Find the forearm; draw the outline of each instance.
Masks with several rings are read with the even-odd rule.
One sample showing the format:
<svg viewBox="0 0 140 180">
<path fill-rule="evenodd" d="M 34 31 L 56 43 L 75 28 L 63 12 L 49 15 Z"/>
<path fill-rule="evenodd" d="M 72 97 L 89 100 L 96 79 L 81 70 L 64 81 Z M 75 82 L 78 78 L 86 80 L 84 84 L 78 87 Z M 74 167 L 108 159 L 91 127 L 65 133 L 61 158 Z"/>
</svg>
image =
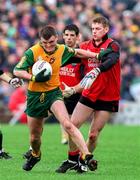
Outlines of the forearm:
<svg viewBox="0 0 140 180">
<path fill-rule="evenodd" d="M 72 88 L 74 88 L 76 93 L 81 93 L 83 89 L 80 85 L 80 83 L 78 84 L 77 85 Z"/>
<path fill-rule="evenodd" d="M 8 83 L 9 83 L 9 82 L 11 79 L 11 77 L 5 73 L 4 72 L 1 76 L 0 74 L 0 78 L 4 81 Z"/>
<path fill-rule="evenodd" d="M 75 56 L 81 58 L 92 58 L 97 57 L 98 53 L 96 53 L 89 51 L 81 49 L 75 49 Z"/>
<path fill-rule="evenodd" d="M 26 71 L 24 70 L 14 70 L 14 72 L 13 72 L 15 76 L 16 76 L 20 78 L 26 79 L 27 80 L 31 80 L 32 77 L 33 76 Z"/>
<path fill-rule="evenodd" d="M 118 62 L 119 58 L 119 53 L 118 53 L 113 52 L 109 54 L 101 60 L 102 62 L 100 66 L 99 67 L 100 71 L 103 72 L 108 70 L 109 69 Z"/>
</svg>

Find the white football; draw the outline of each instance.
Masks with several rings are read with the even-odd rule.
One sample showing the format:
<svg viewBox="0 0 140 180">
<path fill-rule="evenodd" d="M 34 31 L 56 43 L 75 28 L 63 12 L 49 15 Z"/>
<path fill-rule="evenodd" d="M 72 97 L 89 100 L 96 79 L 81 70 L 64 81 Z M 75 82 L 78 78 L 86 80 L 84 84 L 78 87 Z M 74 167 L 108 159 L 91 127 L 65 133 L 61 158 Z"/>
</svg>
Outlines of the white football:
<svg viewBox="0 0 140 180">
<path fill-rule="evenodd" d="M 52 69 L 51 65 L 47 62 L 43 60 L 37 60 L 39 61 L 35 62 L 32 68 L 32 74 L 36 76 L 38 73 L 45 69 L 44 75 L 48 75 L 50 73 L 52 76 Z"/>
</svg>

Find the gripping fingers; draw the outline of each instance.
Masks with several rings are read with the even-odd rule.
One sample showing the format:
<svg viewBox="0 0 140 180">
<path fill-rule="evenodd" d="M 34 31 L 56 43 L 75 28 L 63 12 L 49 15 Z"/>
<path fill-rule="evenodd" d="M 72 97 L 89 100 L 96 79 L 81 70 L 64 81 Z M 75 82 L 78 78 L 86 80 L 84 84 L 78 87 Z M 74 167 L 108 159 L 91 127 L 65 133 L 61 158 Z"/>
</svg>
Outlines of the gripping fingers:
<svg viewBox="0 0 140 180">
<path fill-rule="evenodd" d="M 9 83 L 12 87 L 16 88 L 22 86 L 24 83 L 22 79 L 16 78 L 14 78 L 10 80 Z"/>
<path fill-rule="evenodd" d="M 89 89 L 91 86 L 93 82 L 93 79 L 89 78 L 88 79 L 86 83 L 85 88 L 85 89 Z"/>
</svg>

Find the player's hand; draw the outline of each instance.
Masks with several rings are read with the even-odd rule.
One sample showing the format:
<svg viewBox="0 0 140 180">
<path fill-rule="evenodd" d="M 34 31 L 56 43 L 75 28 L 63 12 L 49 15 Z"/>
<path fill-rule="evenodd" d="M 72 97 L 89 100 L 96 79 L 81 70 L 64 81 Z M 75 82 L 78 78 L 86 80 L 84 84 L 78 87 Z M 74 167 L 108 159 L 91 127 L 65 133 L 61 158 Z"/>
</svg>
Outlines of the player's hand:
<svg viewBox="0 0 140 180">
<path fill-rule="evenodd" d="M 46 82 L 46 81 L 50 80 L 51 74 L 50 73 L 46 75 L 44 75 L 44 74 L 46 70 L 47 69 L 43 69 L 41 72 L 36 75 L 37 76 L 32 75 L 31 80 L 31 81 L 38 82 Z"/>
<path fill-rule="evenodd" d="M 80 86 L 85 89 L 89 89 L 93 83 L 96 79 L 97 77 L 100 73 L 100 69 L 98 68 L 96 68 L 90 71 L 90 72 L 86 74 L 80 83 Z"/>
<path fill-rule="evenodd" d="M 9 82 L 9 83 L 13 88 L 17 88 L 23 85 L 24 83 L 22 79 L 16 78 L 12 78 Z"/>
<path fill-rule="evenodd" d="M 101 49 L 100 53 L 97 55 L 97 57 L 100 61 L 102 58 L 103 57 L 112 52 L 114 51 L 110 48 L 108 48 L 105 50 Z"/>
<path fill-rule="evenodd" d="M 76 88 L 72 87 L 67 86 L 63 81 L 62 83 L 64 86 L 64 91 L 63 89 L 62 93 L 65 98 L 67 98 L 76 93 L 75 89 Z"/>
</svg>

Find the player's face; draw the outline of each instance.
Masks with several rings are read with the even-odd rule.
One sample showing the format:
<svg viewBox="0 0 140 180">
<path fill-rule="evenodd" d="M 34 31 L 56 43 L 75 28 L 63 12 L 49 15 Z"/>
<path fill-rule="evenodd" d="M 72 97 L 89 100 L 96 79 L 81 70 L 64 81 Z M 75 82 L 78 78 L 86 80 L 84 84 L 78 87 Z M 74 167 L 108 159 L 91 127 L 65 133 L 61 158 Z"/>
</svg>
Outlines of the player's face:
<svg viewBox="0 0 140 180">
<path fill-rule="evenodd" d="M 51 36 L 50 39 L 47 40 L 41 37 L 40 42 L 43 47 L 46 51 L 46 52 L 50 52 L 49 53 L 54 51 L 56 47 L 58 38 L 57 36 Z"/>
<path fill-rule="evenodd" d="M 63 38 L 66 45 L 70 47 L 74 48 L 76 44 L 77 39 L 78 41 L 78 35 L 77 37 L 74 31 L 72 31 L 66 30 L 64 34 L 63 32 Z"/>
<path fill-rule="evenodd" d="M 109 28 L 108 27 L 104 27 L 102 24 L 98 23 L 92 23 L 92 28 L 91 26 L 92 30 L 92 36 L 95 41 L 101 41 L 103 36 L 109 31 Z"/>
</svg>

